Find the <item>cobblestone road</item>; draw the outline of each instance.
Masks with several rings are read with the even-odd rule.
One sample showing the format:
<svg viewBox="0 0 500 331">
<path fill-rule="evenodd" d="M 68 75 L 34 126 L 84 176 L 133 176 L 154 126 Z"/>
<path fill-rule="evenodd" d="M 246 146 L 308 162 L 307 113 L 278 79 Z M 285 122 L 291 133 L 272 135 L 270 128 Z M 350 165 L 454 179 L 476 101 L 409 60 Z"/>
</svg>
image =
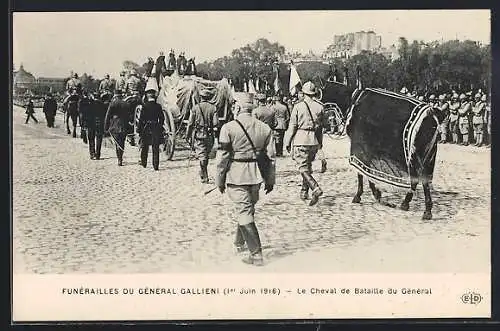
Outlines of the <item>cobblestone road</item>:
<svg viewBox="0 0 500 331">
<path fill-rule="evenodd" d="M 138 151 L 127 145 L 124 158 L 125 167 L 117 167 L 114 149 L 103 148 L 102 161 L 89 160 L 87 145 L 65 134 L 61 114 L 56 120 L 56 128 L 47 128 L 41 110 L 36 111 L 41 124 L 24 124 L 24 110 L 15 107 L 13 125 L 13 226 L 14 272 L 22 273 L 136 273 L 188 271 L 253 272 L 489 272 L 490 250 L 490 149 L 440 144 L 433 186 L 433 221 L 422 221 L 423 194 L 420 188 L 408 212 L 375 203 L 366 186 L 361 204 L 352 204 L 351 200 L 356 188 L 356 174 L 348 165 L 348 139 L 334 140 L 326 138 L 325 149 L 329 164 L 328 172 L 316 175 L 325 193 L 317 206 L 309 207 L 297 198 L 301 181 L 289 156 L 277 160 L 277 185 L 271 195 L 262 195 L 257 210 L 257 221 L 264 247 L 266 266 L 259 268 L 244 265 L 232 249 L 235 224 L 231 219 L 227 197 L 215 191 L 207 196 L 201 194 L 206 187 L 198 183 L 196 161 L 188 162 L 188 151 L 176 151 L 173 161 L 160 160 L 160 172 L 153 172 L 151 164 L 146 170 L 137 165 Z M 398 206 L 404 194 L 385 188 L 383 200 Z M 209 165 L 209 173 L 214 175 L 214 164 Z M 319 170 L 319 162 L 313 166 Z"/>
</svg>

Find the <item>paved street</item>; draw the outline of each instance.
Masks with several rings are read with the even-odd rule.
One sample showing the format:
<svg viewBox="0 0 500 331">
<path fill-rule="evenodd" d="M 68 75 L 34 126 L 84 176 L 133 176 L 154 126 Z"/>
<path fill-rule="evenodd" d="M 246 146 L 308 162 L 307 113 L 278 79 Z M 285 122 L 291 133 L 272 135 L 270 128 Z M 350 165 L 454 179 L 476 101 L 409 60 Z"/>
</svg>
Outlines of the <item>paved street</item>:
<svg viewBox="0 0 500 331">
<path fill-rule="evenodd" d="M 420 186 L 408 212 L 375 203 L 366 183 L 361 205 L 351 203 L 357 184 L 355 172 L 348 166 L 348 139 L 336 140 L 325 138 L 325 152 L 328 158 L 328 172 L 316 176 L 325 193 L 317 206 L 309 207 L 297 198 L 301 181 L 290 158 L 279 158 L 277 162 L 277 187 L 267 196 L 262 193 L 256 220 L 264 247 L 265 267 L 259 268 L 244 265 L 232 249 L 235 225 L 232 220 L 227 196 L 215 191 L 205 197 L 202 192 L 209 187 L 198 184 L 198 165 L 196 161 L 189 162 L 187 150 L 176 151 L 173 161 L 160 160 L 160 172 L 154 172 L 150 163 L 145 170 L 137 164 L 139 151 L 134 147 L 126 146 L 123 167 L 117 167 L 114 148 L 103 148 L 101 161 L 90 160 L 87 145 L 66 135 L 61 114 L 56 120 L 56 128 L 47 128 L 41 110 L 35 112 L 41 124 L 24 124 L 24 110 L 15 106 L 13 125 L 13 225 L 14 272 L 19 273 L 136 273 L 189 271 L 248 272 L 482 272 L 490 270 L 490 149 L 440 144 L 433 186 L 433 221 L 421 221 L 424 208 L 423 193 Z M 405 193 L 383 188 L 383 201 L 398 206 Z M 209 165 L 209 174 L 214 175 L 214 161 Z"/>
</svg>

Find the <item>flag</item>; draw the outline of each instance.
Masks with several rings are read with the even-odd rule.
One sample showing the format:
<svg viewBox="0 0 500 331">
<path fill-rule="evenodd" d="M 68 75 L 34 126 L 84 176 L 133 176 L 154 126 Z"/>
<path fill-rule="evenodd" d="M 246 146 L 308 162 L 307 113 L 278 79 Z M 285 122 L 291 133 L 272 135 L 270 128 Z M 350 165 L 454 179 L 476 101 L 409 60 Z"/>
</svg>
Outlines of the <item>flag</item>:
<svg viewBox="0 0 500 331">
<path fill-rule="evenodd" d="M 274 90 L 276 94 L 278 93 L 280 89 L 279 78 L 278 70 L 278 66 L 275 66 L 274 71 L 275 75 L 274 84 Z"/>
<path fill-rule="evenodd" d="M 256 94 L 256 90 L 253 82 L 253 79 L 250 79 L 249 83 L 248 92 L 251 93 Z"/>
<path fill-rule="evenodd" d="M 259 85 L 260 81 L 260 78 L 258 78 L 256 79 L 255 88 L 257 92 L 260 92 L 260 83 Z"/>
<path fill-rule="evenodd" d="M 295 66 L 292 61 L 290 72 L 290 79 L 289 90 L 291 95 L 295 95 L 298 91 L 297 89 L 297 85 L 301 84 L 301 81 Z"/>
</svg>

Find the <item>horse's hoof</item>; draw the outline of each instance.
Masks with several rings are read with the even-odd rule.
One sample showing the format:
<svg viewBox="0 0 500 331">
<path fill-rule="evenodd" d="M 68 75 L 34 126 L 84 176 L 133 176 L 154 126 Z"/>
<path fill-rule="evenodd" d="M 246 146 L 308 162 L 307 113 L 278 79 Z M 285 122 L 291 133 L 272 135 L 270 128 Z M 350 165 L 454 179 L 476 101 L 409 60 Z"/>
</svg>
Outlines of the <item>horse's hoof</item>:
<svg viewBox="0 0 500 331">
<path fill-rule="evenodd" d="M 430 220 L 432 219 L 432 215 L 431 211 L 425 211 L 422 217 L 422 220 Z"/>
<path fill-rule="evenodd" d="M 352 201 L 352 203 L 360 203 L 361 201 L 361 197 L 359 196 L 355 196 Z"/>
<path fill-rule="evenodd" d="M 407 203 L 403 202 L 402 204 L 401 202 L 400 209 L 404 211 L 408 211 L 409 209 L 409 203 Z"/>
</svg>

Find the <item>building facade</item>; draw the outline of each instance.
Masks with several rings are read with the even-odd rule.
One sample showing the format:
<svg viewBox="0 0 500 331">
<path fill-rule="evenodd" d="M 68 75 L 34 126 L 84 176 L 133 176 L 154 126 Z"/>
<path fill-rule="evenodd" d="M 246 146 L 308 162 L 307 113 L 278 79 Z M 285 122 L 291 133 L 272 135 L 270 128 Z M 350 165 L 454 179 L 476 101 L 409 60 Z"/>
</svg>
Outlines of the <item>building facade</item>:
<svg viewBox="0 0 500 331">
<path fill-rule="evenodd" d="M 55 93 L 64 92 L 67 78 L 59 78 L 41 77 L 37 78 L 33 75 L 25 70 L 23 65 L 21 63 L 19 70 L 13 72 L 13 92 L 15 96 L 30 94 L 37 95 L 41 94 L 45 94 L 49 92 Z"/>
<path fill-rule="evenodd" d="M 389 59 L 394 60 L 397 56 L 397 51 L 394 53 L 394 46 L 387 48 L 382 47 L 382 37 L 378 35 L 373 31 L 361 31 L 340 35 L 335 35 L 333 39 L 333 43 L 328 47 L 323 56 L 326 58 L 343 58 L 347 59 L 364 51 L 368 51 L 380 53 L 387 57 Z"/>
<path fill-rule="evenodd" d="M 14 95 L 22 95 L 28 93 L 32 91 L 36 84 L 36 78 L 30 73 L 25 70 L 23 65 L 21 63 L 19 70 L 13 72 L 13 91 Z"/>
</svg>

